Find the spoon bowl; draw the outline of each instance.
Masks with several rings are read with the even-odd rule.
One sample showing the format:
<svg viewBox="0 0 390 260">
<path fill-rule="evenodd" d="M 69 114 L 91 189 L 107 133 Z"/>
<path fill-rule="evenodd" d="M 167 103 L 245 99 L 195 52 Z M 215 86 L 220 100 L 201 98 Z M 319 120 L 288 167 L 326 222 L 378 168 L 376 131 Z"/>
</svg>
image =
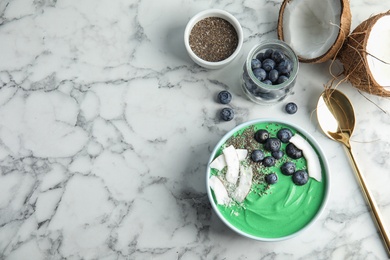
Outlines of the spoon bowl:
<svg viewBox="0 0 390 260">
<path fill-rule="evenodd" d="M 341 92 L 337 90 L 333 89 L 326 89 L 322 94 L 318 102 L 317 110 L 318 120 L 325 134 L 330 138 L 337 141 L 341 142 L 348 147 L 350 147 L 350 141 L 349 141 L 355 127 L 355 116 L 353 107 L 351 103 L 347 97 Z"/>
<path fill-rule="evenodd" d="M 372 196 L 366 184 L 364 177 L 361 173 L 354 158 L 350 141 L 355 125 L 355 115 L 353 107 L 349 99 L 341 92 L 335 89 L 326 89 L 320 96 L 317 106 L 317 116 L 320 126 L 325 134 L 331 139 L 340 142 L 345 146 L 357 178 L 368 204 L 371 208 L 374 219 L 381 234 L 389 256 L 390 256 L 390 236 L 385 228 L 380 215 L 379 209 Z"/>
</svg>

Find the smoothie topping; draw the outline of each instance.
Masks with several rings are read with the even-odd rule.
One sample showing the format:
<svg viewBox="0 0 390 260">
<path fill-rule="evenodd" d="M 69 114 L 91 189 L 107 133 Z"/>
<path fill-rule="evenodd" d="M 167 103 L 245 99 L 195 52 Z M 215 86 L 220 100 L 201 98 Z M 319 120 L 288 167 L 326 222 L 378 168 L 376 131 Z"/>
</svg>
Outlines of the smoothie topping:
<svg viewBox="0 0 390 260">
<path fill-rule="evenodd" d="M 277 131 L 275 138 L 270 136 L 268 131 L 264 129 L 256 131 L 250 130 L 251 135 L 239 135 L 233 138 L 222 150 L 221 154 L 212 161 L 210 165 L 211 168 L 218 170 L 217 179 L 213 178 L 210 185 L 214 191 L 216 198 L 218 204 L 227 205 L 233 201 L 238 203 L 242 203 L 251 190 L 253 184 L 261 184 L 262 181 L 265 185 L 275 184 L 279 178 L 275 172 L 270 172 L 271 168 L 275 166 L 279 160 L 284 160 L 284 162 L 279 163 L 280 171 L 283 175 L 292 176 L 292 181 L 295 185 L 300 186 L 305 185 L 311 176 L 321 183 L 321 165 L 315 151 L 309 142 L 299 134 L 293 134 L 291 130 L 287 128 L 282 128 Z M 303 157 L 306 163 L 305 167 L 300 169 L 296 169 L 296 164 L 293 162 Z M 247 144 L 258 144 L 255 148 Z M 248 149 L 236 149 L 235 146 Z M 239 142 L 245 143 L 247 147 L 241 147 L 244 145 Z M 288 157 L 284 158 L 284 154 L 283 149 Z M 250 155 L 247 159 L 248 151 L 250 151 Z M 281 147 L 284 143 L 285 148 Z"/>
<path fill-rule="evenodd" d="M 302 136 L 298 135 L 293 135 L 295 136 L 291 137 L 290 142 L 292 143 L 301 150 L 302 150 L 304 156 L 307 162 L 308 173 L 310 177 L 312 177 L 318 181 L 321 182 L 322 177 L 321 172 L 321 165 L 318 157 L 314 149 L 313 148 Z"/>
<path fill-rule="evenodd" d="M 213 175 L 210 179 L 209 182 L 210 186 L 214 191 L 214 192 L 216 198 L 217 204 L 224 205 L 229 205 L 229 204 L 231 200 L 225 187 L 222 182 L 218 177 Z"/>
</svg>

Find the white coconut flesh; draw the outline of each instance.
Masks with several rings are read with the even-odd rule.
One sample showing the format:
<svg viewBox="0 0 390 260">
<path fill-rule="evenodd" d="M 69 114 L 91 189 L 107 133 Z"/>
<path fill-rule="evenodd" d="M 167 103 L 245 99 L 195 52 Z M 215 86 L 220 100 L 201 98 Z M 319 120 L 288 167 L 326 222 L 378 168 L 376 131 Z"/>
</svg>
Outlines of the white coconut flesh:
<svg viewBox="0 0 390 260">
<path fill-rule="evenodd" d="M 315 179 L 320 182 L 321 182 L 322 178 L 321 164 L 320 163 L 319 158 L 313 147 L 312 147 L 308 141 L 301 136 L 297 134 L 294 135 L 294 136 L 290 138 L 290 142 L 292 143 L 301 150 L 307 162 L 307 169 L 309 176 Z"/>
<path fill-rule="evenodd" d="M 384 16 L 378 19 L 376 23 L 373 26 L 367 40 L 366 51 L 368 53 L 367 57 L 367 61 L 369 69 L 376 82 L 384 88 L 385 90 L 390 91 L 390 32 L 389 28 L 390 20 L 390 16 Z"/>
<path fill-rule="evenodd" d="M 239 160 L 235 147 L 231 145 L 222 150 L 224 151 L 223 152 L 227 166 L 226 179 L 229 183 L 234 184 L 236 184 L 239 176 Z"/>
<path fill-rule="evenodd" d="M 240 167 L 240 172 L 239 183 L 232 195 L 232 198 L 237 202 L 241 203 L 245 199 L 251 188 L 252 184 L 253 173 L 251 167 L 246 167 L 242 165 Z"/>
<path fill-rule="evenodd" d="M 213 176 L 210 177 L 209 182 L 210 188 L 213 189 L 217 204 L 222 205 L 227 205 L 229 204 L 231 200 L 225 187 L 221 180 L 217 177 L 213 175 Z"/>
<path fill-rule="evenodd" d="M 221 154 L 211 162 L 210 167 L 214 169 L 216 169 L 220 171 L 225 167 L 227 166 L 226 160 L 224 154 Z M 241 161 L 245 159 L 248 153 L 248 150 L 244 149 L 238 149 L 234 150 L 236 151 L 239 161 Z"/>
<path fill-rule="evenodd" d="M 299 57 L 306 59 L 313 59 L 324 55 L 332 47 L 336 40 L 339 33 L 341 6 L 340 0 L 323 0 L 319 1 L 307 0 L 293 0 L 286 5 L 283 16 L 283 33 L 284 41 L 289 44 Z"/>
</svg>

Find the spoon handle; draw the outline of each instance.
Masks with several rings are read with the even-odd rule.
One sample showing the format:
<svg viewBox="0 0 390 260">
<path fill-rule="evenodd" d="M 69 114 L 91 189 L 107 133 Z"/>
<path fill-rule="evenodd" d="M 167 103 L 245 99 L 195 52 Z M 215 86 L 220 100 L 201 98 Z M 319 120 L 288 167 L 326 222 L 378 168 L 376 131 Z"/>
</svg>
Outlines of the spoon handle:
<svg viewBox="0 0 390 260">
<path fill-rule="evenodd" d="M 351 147 L 346 147 L 354 169 L 366 199 L 371 209 L 378 228 L 380 232 L 387 250 L 388 256 L 390 256 L 390 236 L 385 227 L 382 221 L 380 214 L 379 209 L 376 203 L 375 203 L 369 190 L 367 187 L 364 177 L 361 173 L 358 168 L 352 152 Z"/>
</svg>

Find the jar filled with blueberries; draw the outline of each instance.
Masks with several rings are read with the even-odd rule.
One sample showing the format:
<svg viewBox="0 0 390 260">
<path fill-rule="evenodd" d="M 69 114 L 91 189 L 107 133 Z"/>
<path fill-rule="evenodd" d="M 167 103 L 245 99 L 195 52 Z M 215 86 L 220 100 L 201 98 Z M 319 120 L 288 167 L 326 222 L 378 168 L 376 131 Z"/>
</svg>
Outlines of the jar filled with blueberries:
<svg viewBox="0 0 390 260">
<path fill-rule="evenodd" d="M 254 101 L 255 103 L 269 105 L 274 104 L 283 100 L 291 93 L 295 83 L 299 67 L 298 59 L 295 53 L 285 42 L 278 40 L 267 40 L 254 47 L 249 53 L 243 68 L 242 85 L 243 90 L 250 100 Z"/>
</svg>

